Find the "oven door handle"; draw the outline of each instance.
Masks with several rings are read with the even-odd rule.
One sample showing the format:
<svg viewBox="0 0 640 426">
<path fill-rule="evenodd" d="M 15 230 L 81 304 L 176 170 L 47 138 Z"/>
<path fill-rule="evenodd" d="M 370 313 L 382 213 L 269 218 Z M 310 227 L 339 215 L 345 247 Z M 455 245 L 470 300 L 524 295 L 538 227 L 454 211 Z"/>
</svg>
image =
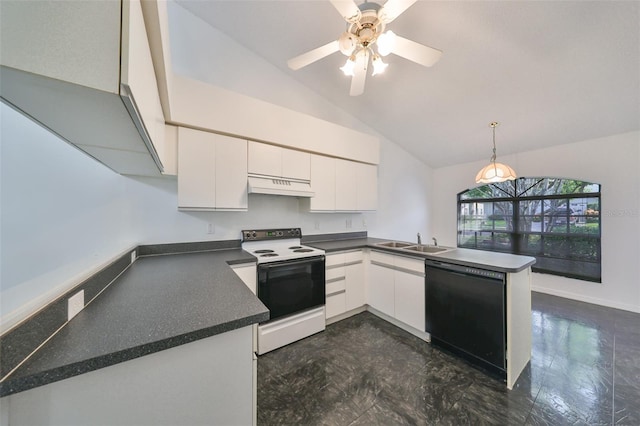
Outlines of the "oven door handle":
<svg viewBox="0 0 640 426">
<path fill-rule="evenodd" d="M 324 260 L 322 255 L 315 257 L 310 257 L 297 260 L 290 260 L 278 262 L 275 262 L 258 265 L 260 269 L 272 269 L 280 267 L 289 267 L 317 262 L 320 262 Z"/>
</svg>

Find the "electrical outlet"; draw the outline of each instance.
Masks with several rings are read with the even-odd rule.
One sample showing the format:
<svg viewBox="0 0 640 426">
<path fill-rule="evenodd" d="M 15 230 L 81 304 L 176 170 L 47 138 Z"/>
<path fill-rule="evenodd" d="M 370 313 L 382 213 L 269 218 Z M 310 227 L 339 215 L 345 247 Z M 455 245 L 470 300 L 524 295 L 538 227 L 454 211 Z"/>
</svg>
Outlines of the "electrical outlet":
<svg viewBox="0 0 640 426">
<path fill-rule="evenodd" d="M 215 234 L 215 225 L 212 223 L 208 223 L 207 229 L 207 233 L 210 234 Z"/>
<path fill-rule="evenodd" d="M 68 299 L 68 320 L 70 320 L 78 314 L 84 307 L 84 290 L 81 290 Z"/>
<path fill-rule="evenodd" d="M 136 252 L 134 249 L 131 253 L 131 263 L 134 263 L 136 259 Z"/>
<path fill-rule="evenodd" d="M 314 226 L 315 230 L 319 230 L 320 229 L 320 225 L 319 221 L 316 220 Z"/>
<path fill-rule="evenodd" d="M 348 229 L 352 227 L 352 220 L 350 219 L 346 219 L 346 228 Z"/>
<path fill-rule="evenodd" d="M 365 230 L 367 226 L 366 219 L 363 219 L 362 222 L 362 226 Z"/>
</svg>

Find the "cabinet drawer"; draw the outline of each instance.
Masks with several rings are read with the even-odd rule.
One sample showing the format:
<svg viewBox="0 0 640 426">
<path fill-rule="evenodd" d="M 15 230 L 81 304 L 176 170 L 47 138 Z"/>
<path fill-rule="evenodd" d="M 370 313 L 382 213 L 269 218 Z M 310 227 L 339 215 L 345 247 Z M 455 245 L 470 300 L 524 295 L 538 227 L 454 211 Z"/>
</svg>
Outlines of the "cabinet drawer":
<svg viewBox="0 0 640 426">
<path fill-rule="evenodd" d="M 335 294 L 326 298 L 325 313 L 326 311 L 326 318 L 330 318 L 343 313 L 346 312 L 346 296 L 345 291 L 341 293 Z"/>
<path fill-rule="evenodd" d="M 395 257 L 395 267 L 402 269 L 412 271 L 422 274 L 425 272 L 425 267 L 424 260 L 420 259 L 414 259 L 406 257 L 400 256 Z"/>
<path fill-rule="evenodd" d="M 344 260 L 345 264 L 361 262 L 363 261 L 363 255 L 362 251 L 352 251 L 354 252 L 350 252 L 344 253 Z"/>
<path fill-rule="evenodd" d="M 334 268 L 326 269 L 325 274 L 325 281 L 329 281 L 334 280 L 338 278 L 340 278 L 344 279 L 345 277 L 345 271 L 344 266 L 339 266 Z"/>
<path fill-rule="evenodd" d="M 383 253 L 376 251 L 371 251 L 370 256 L 371 261 L 383 264 L 392 267 L 396 264 L 394 260 L 396 256 L 384 253 Z"/>
<path fill-rule="evenodd" d="M 339 292 L 343 292 L 343 294 L 346 290 L 346 282 L 344 278 L 327 283 L 326 286 L 326 295 L 331 295 Z"/>
<path fill-rule="evenodd" d="M 337 265 L 343 265 L 345 262 L 345 253 L 337 253 L 335 254 L 330 254 L 325 256 L 325 264 L 327 268 Z"/>
</svg>

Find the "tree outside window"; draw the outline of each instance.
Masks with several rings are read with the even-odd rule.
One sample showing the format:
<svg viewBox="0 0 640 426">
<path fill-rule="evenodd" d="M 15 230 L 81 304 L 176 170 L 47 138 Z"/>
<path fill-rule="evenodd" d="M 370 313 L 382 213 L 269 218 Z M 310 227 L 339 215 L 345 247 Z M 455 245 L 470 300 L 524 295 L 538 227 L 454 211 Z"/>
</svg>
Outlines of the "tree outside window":
<svg viewBox="0 0 640 426">
<path fill-rule="evenodd" d="M 539 272 L 555 274 L 592 281 L 601 282 L 601 256 L 600 185 L 579 180 L 548 177 L 522 178 L 511 181 L 484 185 L 458 193 L 458 247 L 495 251 L 534 256 L 537 260 L 532 270 Z"/>
</svg>

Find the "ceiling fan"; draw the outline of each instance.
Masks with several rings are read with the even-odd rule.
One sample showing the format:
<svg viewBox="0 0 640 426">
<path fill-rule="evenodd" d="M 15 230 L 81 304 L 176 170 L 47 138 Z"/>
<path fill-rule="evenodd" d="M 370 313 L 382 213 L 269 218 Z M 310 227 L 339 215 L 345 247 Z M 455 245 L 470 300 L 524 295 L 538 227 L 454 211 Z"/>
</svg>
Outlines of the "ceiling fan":
<svg viewBox="0 0 640 426">
<path fill-rule="evenodd" d="M 391 22 L 418 0 L 389 0 L 383 5 L 366 1 L 358 6 L 353 0 L 329 0 L 347 22 L 347 29 L 338 39 L 291 59 L 287 63 L 292 70 L 297 70 L 329 55 L 339 51 L 349 58 L 341 69 L 345 75 L 352 76 L 350 91 L 351 96 L 361 95 L 364 91 L 366 76 L 370 60 L 373 67 L 373 75 L 383 73 L 388 64 L 382 62 L 382 57 L 392 53 L 426 67 L 434 65 L 441 57 L 442 51 L 415 42 L 397 35 L 390 30 L 385 32 L 386 25 Z"/>
</svg>

